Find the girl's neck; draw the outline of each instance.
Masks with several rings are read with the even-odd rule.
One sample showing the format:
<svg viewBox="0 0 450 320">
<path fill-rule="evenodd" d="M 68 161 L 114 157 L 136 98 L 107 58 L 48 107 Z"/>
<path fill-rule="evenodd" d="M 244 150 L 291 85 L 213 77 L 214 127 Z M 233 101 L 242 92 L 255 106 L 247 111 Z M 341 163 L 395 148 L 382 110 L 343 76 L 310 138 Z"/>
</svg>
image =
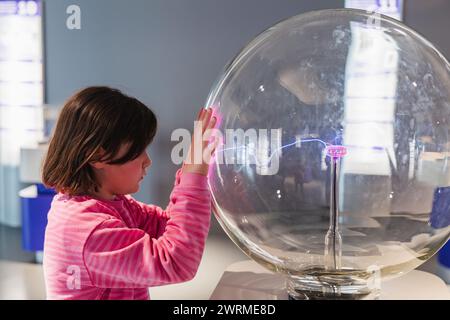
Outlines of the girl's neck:
<svg viewBox="0 0 450 320">
<path fill-rule="evenodd" d="M 104 200 L 111 201 L 116 200 L 116 195 L 112 193 L 108 192 L 104 190 L 100 190 L 92 193 L 89 195 L 100 200 Z"/>
</svg>

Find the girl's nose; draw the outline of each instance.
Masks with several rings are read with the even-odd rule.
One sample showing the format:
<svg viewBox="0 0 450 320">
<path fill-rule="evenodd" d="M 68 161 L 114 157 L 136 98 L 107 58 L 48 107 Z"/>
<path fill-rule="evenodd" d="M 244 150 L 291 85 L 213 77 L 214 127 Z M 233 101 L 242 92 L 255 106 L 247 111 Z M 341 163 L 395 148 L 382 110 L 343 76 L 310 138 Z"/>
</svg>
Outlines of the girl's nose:
<svg viewBox="0 0 450 320">
<path fill-rule="evenodd" d="M 152 161 L 148 155 L 149 154 L 145 153 L 145 157 L 143 165 L 144 169 L 145 168 L 149 167 L 152 163 Z"/>
</svg>

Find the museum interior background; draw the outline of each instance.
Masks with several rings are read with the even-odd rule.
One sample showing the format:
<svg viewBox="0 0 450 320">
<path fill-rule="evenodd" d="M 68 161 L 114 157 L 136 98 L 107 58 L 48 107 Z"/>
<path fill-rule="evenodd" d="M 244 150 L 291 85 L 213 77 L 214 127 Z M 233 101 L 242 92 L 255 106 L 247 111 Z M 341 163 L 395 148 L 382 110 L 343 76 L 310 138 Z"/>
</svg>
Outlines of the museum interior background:
<svg viewBox="0 0 450 320">
<path fill-rule="evenodd" d="M 38 143 L 46 140 L 63 103 L 73 92 L 83 87 L 102 84 L 118 88 L 148 104 L 156 112 L 160 124 L 158 134 L 149 149 L 153 165 L 135 197 L 139 200 L 165 207 L 173 185 L 173 178 L 178 166 L 172 163 L 170 156 L 175 142 L 171 141 L 171 133 L 177 128 L 191 128 L 199 107 L 203 105 L 214 82 L 225 65 L 252 39 L 262 31 L 279 21 L 304 12 L 321 9 L 345 7 L 346 1 L 329 0 L 301 1 L 279 0 L 150 0 L 121 1 L 117 0 L 44 0 L 41 8 L 36 1 L 1 1 L 0 6 L 0 258 L 0 299 L 45 299 L 41 264 L 42 254 L 34 237 L 42 225 L 26 219 L 26 199 L 37 190 L 28 188 L 39 183 L 39 164 L 42 148 Z M 197 275 L 191 282 L 152 289 L 152 299 L 207 299 L 211 293 L 225 268 L 230 264 L 247 258 L 232 242 L 212 216 L 212 225 L 203 260 Z M 404 0 L 401 20 L 421 33 L 438 47 L 446 57 L 450 57 L 449 21 L 450 2 L 446 0 Z M 81 10 L 81 29 L 71 29 L 66 26 L 69 5 L 78 5 Z M 18 66 L 5 55 L 7 45 L 13 42 L 27 66 Z M 17 25 L 25 28 L 12 29 L 5 17 L 14 16 L 23 18 Z M 433 259 L 421 268 L 434 273 L 437 262 Z M 24 86 L 10 85 L 19 78 Z M 370 1 L 358 1 L 367 5 Z M 10 40 L 18 34 L 19 38 Z"/>
</svg>

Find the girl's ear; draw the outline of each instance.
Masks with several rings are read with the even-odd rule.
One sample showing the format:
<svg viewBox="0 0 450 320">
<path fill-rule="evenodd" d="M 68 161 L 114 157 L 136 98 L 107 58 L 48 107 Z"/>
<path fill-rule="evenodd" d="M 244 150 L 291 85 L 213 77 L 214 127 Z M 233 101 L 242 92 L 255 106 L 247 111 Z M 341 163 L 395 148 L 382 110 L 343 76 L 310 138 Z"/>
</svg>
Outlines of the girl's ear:
<svg viewBox="0 0 450 320">
<path fill-rule="evenodd" d="M 89 165 L 96 169 L 101 169 L 105 168 L 106 164 L 105 162 L 96 160 L 97 161 L 89 161 Z M 102 159 L 103 155 L 105 154 L 105 150 L 104 149 L 100 147 L 100 148 L 97 153 L 97 155 L 93 158 L 98 159 Z"/>
<path fill-rule="evenodd" d="M 105 162 L 96 161 L 94 162 L 89 162 L 89 163 L 93 168 L 97 169 L 101 169 L 105 168 L 106 165 Z"/>
</svg>

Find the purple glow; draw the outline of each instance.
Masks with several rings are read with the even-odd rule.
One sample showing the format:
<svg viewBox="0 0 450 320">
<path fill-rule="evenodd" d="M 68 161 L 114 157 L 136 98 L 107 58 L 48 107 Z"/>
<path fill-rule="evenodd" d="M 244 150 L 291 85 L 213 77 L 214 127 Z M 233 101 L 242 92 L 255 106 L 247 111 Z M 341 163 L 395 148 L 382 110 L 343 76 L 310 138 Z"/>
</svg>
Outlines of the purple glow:
<svg viewBox="0 0 450 320">
<path fill-rule="evenodd" d="M 333 158 L 340 158 L 344 157 L 347 153 L 347 149 L 345 146 L 339 145 L 328 145 L 326 148 L 327 155 Z"/>
</svg>

